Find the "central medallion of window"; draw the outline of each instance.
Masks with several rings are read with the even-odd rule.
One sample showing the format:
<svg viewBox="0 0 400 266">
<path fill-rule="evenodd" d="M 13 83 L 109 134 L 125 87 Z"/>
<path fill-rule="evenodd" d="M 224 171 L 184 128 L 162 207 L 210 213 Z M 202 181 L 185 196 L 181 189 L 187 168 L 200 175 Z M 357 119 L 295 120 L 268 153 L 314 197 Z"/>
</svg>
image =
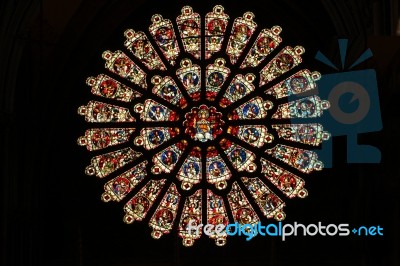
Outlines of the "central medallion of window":
<svg viewBox="0 0 400 266">
<path fill-rule="evenodd" d="M 222 126 L 224 125 L 224 121 L 222 119 L 222 114 L 216 110 L 213 106 L 209 107 L 205 105 L 200 105 L 202 106 L 192 108 L 190 112 L 185 115 L 185 120 L 183 124 L 185 128 L 185 133 L 189 135 L 192 139 L 197 140 L 201 142 L 206 142 L 210 140 L 214 140 L 216 137 L 222 133 Z"/>
</svg>

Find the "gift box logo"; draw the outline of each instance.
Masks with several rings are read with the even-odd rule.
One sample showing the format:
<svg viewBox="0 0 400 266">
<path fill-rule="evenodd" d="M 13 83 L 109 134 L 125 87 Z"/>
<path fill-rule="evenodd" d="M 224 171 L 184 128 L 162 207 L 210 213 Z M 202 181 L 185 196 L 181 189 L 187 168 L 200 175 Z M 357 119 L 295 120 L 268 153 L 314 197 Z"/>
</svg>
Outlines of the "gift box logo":
<svg viewBox="0 0 400 266">
<path fill-rule="evenodd" d="M 380 163 L 381 159 L 381 153 L 379 149 L 373 146 L 358 143 L 358 138 L 359 134 L 381 131 L 382 127 L 382 123 L 376 73 L 374 69 L 370 69 L 351 71 L 352 68 L 372 57 L 372 53 L 370 49 L 366 50 L 349 68 L 345 69 L 346 56 L 348 39 L 339 39 L 338 41 L 341 60 L 341 70 L 337 67 L 324 55 L 319 51 L 314 58 L 338 71 L 339 72 L 322 75 L 321 79 L 317 82 L 317 91 L 313 91 L 313 94 L 317 94 L 321 99 L 325 99 L 329 101 L 331 106 L 317 122 L 322 124 L 325 130 L 330 132 L 334 136 L 347 136 L 347 163 Z M 324 142 L 321 150 L 316 150 L 321 160 L 326 168 L 332 167 L 332 159 L 333 151 L 332 138 Z"/>
</svg>

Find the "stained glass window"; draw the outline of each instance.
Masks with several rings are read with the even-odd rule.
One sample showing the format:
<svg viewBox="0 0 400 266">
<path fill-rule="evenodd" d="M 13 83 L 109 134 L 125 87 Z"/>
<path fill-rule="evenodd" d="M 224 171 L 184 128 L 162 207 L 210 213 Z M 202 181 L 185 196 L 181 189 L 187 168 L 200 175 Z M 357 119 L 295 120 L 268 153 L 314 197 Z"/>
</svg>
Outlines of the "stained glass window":
<svg viewBox="0 0 400 266">
<path fill-rule="evenodd" d="M 322 116 L 324 111 L 329 108 L 329 102 L 311 94 L 321 74 L 301 68 L 303 47 L 282 46 L 283 41 L 280 35 L 283 29 L 279 26 L 262 27 L 256 24 L 254 12 L 244 12 L 243 16 L 233 19 L 226 14 L 224 8 L 218 5 L 203 16 L 188 6 L 183 7 L 178 18 L 169 19 L 155 13 L 146 32 L 127 29 L 124 33 L 126 40 L 119 51 L 104 51 L 105 70 L 86 80 L 94 99 L 77 110 L 83 116 L 89 127 L 78 140 L 78 144 L 96 152 L 85 172 L 104 180 L 104 191 L 101 198 L 104 202 L 123 202 L 125 214 L 123 221 L 128 224 L 138 221 L 146 221 L 151 229 L 151 235 L 157 239 L 173 231 L 181 237 L 185 246 L 192 246 L 203 234 L 188 232 L 188 224 L 227 224 L 233 222 L 253 224 L 266 219 L 283 220 L 286 216 L 284 209 L 289 199 L 296 197 L 303 198 L 308 195 L 305 185 L 304 176 L 323 169 L 323 165 L 314 149 L 331 136 L 320 124 L 310 120 Z M 226 232 L 219 235 L 214 233 L 209 236 L 219 247 L 226 244 L 228 236 Z M 284 101 L 289 97 L 304 92 L 308 95 Z"/>
</svg>

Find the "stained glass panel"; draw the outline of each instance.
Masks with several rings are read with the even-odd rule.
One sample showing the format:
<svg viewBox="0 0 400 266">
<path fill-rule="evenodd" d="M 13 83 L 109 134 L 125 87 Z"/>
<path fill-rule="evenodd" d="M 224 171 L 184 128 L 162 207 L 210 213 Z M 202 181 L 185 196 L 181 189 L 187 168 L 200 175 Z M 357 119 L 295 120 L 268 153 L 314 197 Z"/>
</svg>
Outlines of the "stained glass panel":
<svg viewBox="0 0 400 266">
<path fill-rule="evenodd" d="M 85 116 L 85 121 L 93 123 L 116 122 L 132 122 L 136 119 L 132 117 L 128 109 L 126 108 L 101 102 L 94 101 L 90 101 L 86 106 L 81 106 L 78 110 L 78 114 Z"/>
<path fill-rule="evenodd" d="M 109 200 L 116 201 L 120 201 L 125 198 L 126 195 L 132 190 L 142 181 L 147 177 L 146 166 L 148 161 L 146 161 L 139 164 L 120 175 L 107 182 L 104 187 L 105 191 L 102 196 L 102 200 L 106 202 L 111 201 Z"/>
<path fill-rule="evenodd" d="M 186 148 L 187 144 L 186 140 L 182 140 L 182 141 L 177 143 L 170 146 L 158 153 L 153 157 L 153 161 L 154 165 L 152 169 L 152 173 L 155 174 L 161 174 L 162 172 L 169 173 L 174 169 L 180 157 Z"/>
<path fill-rule="evenodd" d="M 92 87 L 91 93 L 95 95 L 107 98 L 125 102 L 130 102 L 133 98 L 137 98 L 143 95 L 127 86 L 122 84 L 116 80 L 108 76 L 103 74 L 99 74 L 96 78 L 90 77 L 86 80 L 87 85 Z"/>
<path fill-rule="evenodd" d="M 201 56 L 201 19 L 199 13 L 194 13 L 192 8 L 190 6 L 186 6 L 182 8 L 182 14 L 176 19 L 181 38 L 185 51 L 191 54 L 199 60 Z"/>
<path fill-rule="evenodd" d="M 128 29 L 124 34 L 127 39 L 124 44 L 127 49 L 138 59 L 150 70 L 158 69 L 159 70 L 166 70 L 165 66 L 149 41 L 145 33 L 143 32 L 136 32 L 132 29 Z"/>
<path fill-rule="evenodd" d="M 163 180 L 150 180 L 133 198 L 127 202 L 123 210 L 125 211 L 124 222 L 129 223 L 127 224 L 134 222 L 135 220 L 142 221 L 146 216 L 149 210 L 160 193 L 164 185 L 166 180 L 162 179 Z"/>
<path fill-rule="evenodd" d="M 241 179 L 246 186 L 252 196 L 262 212 L 268 218 L 273 218 L 279 221 L 283 220 L 285 218 L 285 214 L 283 211 L 285 204 L 275 193 L 257 177 L 253 178 L 242 177 Z"/>
<path fill-rule="evenodd" d="M 132 129 L 126 128 L 107 128 L 105 129 L 99 128 L 94 129 L 86 130 L 85 135 L 78 139 L 78 144 L 82 146 L 86 146 L 86 148 L 90 151 L 101 149 L 111 146 L 121 144 L 127 142 L 132 134 L 136 129 L 130 128 Z"/>
<path fill-rule="evenodd" d="M 130 148 L 125 148 L 120 150 L 119 150 L 100 155 L 92 158 L 91 163 L 86 169 L 86 173 L 89 175 L 95 175 L 100 178 L 107 176 L 113 172 L 129 163 L 134 161 L 143 154 L 135 151 Z"/>
<path fill-rule="evenodd" d="M 164 56 L 169 62 L 171 65 L 175 65 L 175 61 L 178 56 L 180 52 L 175 33 L 173 27 L 173 25 L 171 21 L 167 19 L 163 19 L 162 15 L 156 14 L 151 19 L 153 24 L 149 27 L 149 31 L 151 35 L 154 39 L 161 51 Z"/>
<path fill-rule="evenodd" d="M 106 61 L 105 67 L 110 71 L 131 82 L 143 88 L 147 88 L 146 79 L 146 73 L 141 69 L 125 54 L 121 51 L 112 52 L 110 51 L 105 51 L 102 56 Z"/>
<path fill-rule="evenodd" d="M 187 59 L 185 59 L 180 62 L 181 67 L 176 72 L 177 76 L 180 80 L 189 95 L 193 100 L 194 101 L 199 101 L 200 99 L 201 81 L 201 70 L 200 66 L 196 65 L 192 65 L 192 64 L 191 60 Z"/>
<path fill-rule="evenodd" d="M 151 150 L 157 147 L 163 143 L 173 138 L 179 134 L 179 129 L 177 128 L 154 127 L 153 127 L 148 127 L 150 128 L 143 128 L 140 132 L 140 136 L 136 137 L 134 141 L 135 145 L 139 146 L 143 146 L 146 150 Z"/>
<path fill-rule="evenodd" d="M 134 109 L 135 111 L 136 112 L 140 114 L 140 119 L 144 121 L 151 121 L 155 122 L 160 121 L 175 121 L 179 119 L 179 118 L 178 114 L 167 107 L 153 100 L 152 100 L 147 99 L 144 103 L 145 104 L 139 104 L 135 105 Z"/>
<path fill-rule="evenodd" d="M 271 95 L 278 99 L 306 92 L 316 88 L 316 81 L 320 79 L 321 76 L 319 72 L 315 71 L 311 73 L 309 70 L 305 69 L 306 70 L 301 70 L 296 73 L 283 81 L 265 91 L 266 94 Z"/>
<path fill-rule="evenodd" d="M 279 26 L 275 26 L 270 29 L 263 29 L 258 36 L 252 47 L 248 53 L 245 59 L 240 68 L 253 67 L 257 67 L 270 53 L 276 49 L 278 45 L 282 42 L 282 40 L 279 35 L 283 29 Z"/>
<path fill-rule="evenodd" d="M 207 60 L 216 52 L 220 51 L 224 38 L 229 19 L 228 15 L 224 13 L 224 8 L 219 5 L 214 7 L 213 12 L 208 13 L 205 18 L 206 27 L 205 30 L 206 58 Z"/>
<path fill-rule="evenodd" d="M 271 109 L 273 106 L 272 102 L 268 101 L 264 101 L 261 97 L 256 97 L 251 100 L 243 104 L 237 108 L 228 116 L 229 120 L 248 120 L 261 119 L 266 117 L 267 115 L 267 111 Z"/>
<path fill-rule="evenodd" d="M 225 107 L 239 100 L 250 93 L 256 89 L 252 83 L 255 79 L 255 75 L 250 73 L 244 76 L 240 74 L 236 75 L 233 79 L 231 83 L 220 101 L 220 105 L 221 107 Z"/>
<path fill-rule="evenodd" d="M 151 234 L 154 238 L 158 239 L 164 234 L 168 234 L 172 229 L 173 224 L 175 219 L 176 219 L 178 206 L 179 206 L 179 202 L 181 197 L 175 185 L 171 184 L 158 207 L 154 213 L 150 220 L 149 225 L 153 230 Z"/>
<path fill-rule="evenodd" d="M 318 156 L 315 152 L 298 148 L 293 147 L 280 144 L 277 144 L 274 148 L 266 150 L 266 153 L 279 160 L 280 160 L 304 173 L 309 173 L 314 170 L 321 170 L 323 167 L 323 163 L 317 160 Z"/>
<path fill-rule="evenodd" d="M 182 181 L 181 187 L 185 190 L 189 190 L 191 189 L 193 185 L 200 183 L 200 182 L 202 178 L 202 170 L 201 149 L 198 147 L 193 148 L 193 149 L 185 160 L 180 169 L 177 175 L 178 180 Z"/>
<path fill-rule="evenodd" d="M 159 76 L 154 76 L 151 81 L 155 86 L 153 87 L 152 92 L 153 93 L 163 99 L 181 108 L 185 108 L 187 106 L 187 102 L 174 80 L 171 77 L 167 76 L 163 78 Z"/>
<path fill-rule="evenodd" d="M 186 199 L 179 224 L 179 229 L 178 227 L 179 234 L 183 239 L 183 246 L 192 246 L 195 240 L 201 237 L 201 230 L 198 230 L 199 233 L 197 234 L 196 230 L 191 231 L 189 232 L 188 228 L 188 224 L 192 221 L 192 226 L 196 226 L 201 224 L 202 218 L 202 201 L 201 190 L 197 190 L 194 194 L 190 196 Z"/>
<path fill-rule="evenodd" d="M 309 124 L 286 124 L 272 125 L 272 128 L 276 130 L 280 138 L 291 141 L 315 146 L 319 146 L 324 140 L 328 140 L 330 137 L 330 132 L 324 131 L 322 125 L 313 123 Z"/>
<path fill-rule="evenodd" d="M 241 224 L 255 224 L 264 219 L 284 220 L 287 214 L 282 210 L 292 197 L 305 198 L 308 194 L 302 176 L 324 168 L 314 149 L 331 136 L 322 126 L 314 121 L 329 107 L 329 102 L 312 94 L 321 76 L 319 72 L 306 69 L 295 70 L 302 62 L 301 56 L 306 50 L 301 46 L 281 48 L 281 26 L 258 30 L 253 12 L 245 12 L 243 16 L 230 21 L 222 6 L 218 5 L 207 15 L 197 13 L 189 6 L 184 6 L 179 16 L 173 19 L 164 18 L 158 14 L 153 16 L 148 31 L 125 30 L 125 47 L 129 56 L 122 51 L 106 51 L 101 55 L 106 61 L 105 68 L 109 73 L 90 77 L 86 80 L 94 99 L 79 108 L 78 112 L 88 124 L 98 123 L 96 128 L 85 128 L 85 134 L 78 138 L 78 144 L 95 153 L 105 148 L 104 154 L 95 154 L 85 172 L 105 180 L 101 200 L 106 201 L 124 201 L 124 222 L 128 224 L 146 219 L 156 239 L 173 231 L 181 238 L 184 246 L 192 246 L 203 234 L 188 231 L 189 222 L 194 227 L 206 222 L 211 225 L 226 227 L 229 223 L 229 217 Z M 214 232 L 209 236 L 218 247 L 226 244 L 229 233 L 223 230 L 220 234 Z M 308 94 L 292 100 L 288 97 L 302 93 Z"/>
<path fill-rule="evenodd" d="M 226 139 L 221 139 L 220 144 L 232 165 L 237 171 L 242 172 L 242 171 L 253 172 L 256 170 L 256 165 L 253 161 L 255 160 L 255 154 L 244 148 L 238 145 L 237 144 Z"/>
<path fill-rule="evenodd" d="M 216 188 L 221 190 L 226 188 L 227 184 L 226 180 L 230 179 L 232 175 L 225 162 L 221 157 L 215 147 L 211 146 L 208 150 L 206 158 L 206 171 L 207 182 L 216 186 Z"/>
<path fill-rule="evenodd" d="M 274 139 L 272 134 L 268 133 L 267 132 L 268 128 L 262 125 L 248 125 L 246 126 L 230 126 L 227 131 L 228 133 L 253 146 L 258 148 L 262 147 L 265 143 L 271 143 Z"/>
<path fill-rule="evenodd" d="M 304 199 L 308 194 L 307 190 L 304 189 L 304 184 L 305 184 L 304 180 L 294 174 L 271 162 L 262 158 L 261 160 L 262 170 L 261 172 L 265 174 L 265 178 L 267 179 L 286 195 L 287 197 L 292 198 L 297 196 Z"/>
<path fill-rule="evenodd" d="M 322 101 L 318 96 L 315 95 L 307 97 L 298 100 L 283 104 L 279 105 L 276 113 L 271 117 L 275 119 L 306 118 L 314 118 L 322 116 L 324 110 L 329 109 L 330 105 L 328 101 Z"/>
<path fill-rule="evenodd" d="M 268 83 L 280 76 L 284 74 L 298 65 L 302 62 L 301 56 L 306 50 L 301 46 L 297 46 L 294 48 L 288 46 L 281 51 L 261 70 L 260 75 L 260 86 L 263 86 Z"/>
<path fill-rule="evenodd" d="M 242 225 L 248 224 L 253 225 L 259 223 L 259 218 L 250 204 L 248 200 L 240 187 L 237 182 L 233 182 L 231 191 L 228 194 L 228 199 L 231 210 L 235 221 Z"/>
<path fill-rule="evenodd" d="M 257 24 L 253 21 L 254 15 L 252 12 L 247 12 L 242 16 L 244 17 L 236 18 L 234 21 L 226 52 L 229 57 L 232 64 L 235 64 L 245 48 L 256 28 Z"/>
<path fill-rule="evenodd" d="M 214 64 L 208 65 L 206 69 L 206 99 L 210 101 L 214 101 L 217 95 L 224 83 L 227 77 L 229 76 L 230 72 L 229 68 L 225 67 L 225 60 L 221 58 L 219 58 L 215 60 Z"/>
</svg>

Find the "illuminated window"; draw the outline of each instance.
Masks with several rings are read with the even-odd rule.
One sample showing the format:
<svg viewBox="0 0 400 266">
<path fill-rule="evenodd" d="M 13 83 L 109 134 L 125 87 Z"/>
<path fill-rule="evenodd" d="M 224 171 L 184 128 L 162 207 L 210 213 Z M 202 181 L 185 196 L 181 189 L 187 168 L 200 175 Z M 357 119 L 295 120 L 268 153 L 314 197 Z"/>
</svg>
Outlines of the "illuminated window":
<svg viewBox="0 0 400 266">
<path fill-rule="evenodd" d="M 149 29 L 145 32 L 129 29 L 124 32 L 126 39 L 123 50 L 104 52 L 105 72 L 86 79 L 95 98 L 77 111 L 89 124 L 100 123 L 95 128 L 90 127 L 77 143 L 96 153 L 85 173 L 106 179 L 101 200 L 123 202 L 125 214 L 123 220 L 129 224 L 135 221 L 147 220 L 152 230 L 151 234 L 155 239 L 174 231 L 182 238 L 184 246 L 190 246 L 201 236 L 187 231 L 189 220 L 196 224 L 227 224 L 231 222 L 254 224 L 263 219 L 270 218 L 279 221 L 284 219 L 285 198 L 306 197 L 308 193 L 302 176 L 323 168 L 323 164 L 312 149 L 331 137 L 320 124 L 307 122 L 308 118 L 320 117 L 330 104 L 316 96 L 306 96 L 283 102 L 285 98 L 315 89 L 321 74 L 300 68 L 304 51 L 302 46 L 282 47 L 281 27 L 259 28 L 252 12 L 245 12 L 242 17 L 230 19 L 222 6 L 217 6 L 203 18 L 190 7 L 186 6 L 175 20 L 166 19 L 157 14 L 152 17 Z M 226 245 L 227 234 L 208 236 L 219 245 Z"/>
</svg>

